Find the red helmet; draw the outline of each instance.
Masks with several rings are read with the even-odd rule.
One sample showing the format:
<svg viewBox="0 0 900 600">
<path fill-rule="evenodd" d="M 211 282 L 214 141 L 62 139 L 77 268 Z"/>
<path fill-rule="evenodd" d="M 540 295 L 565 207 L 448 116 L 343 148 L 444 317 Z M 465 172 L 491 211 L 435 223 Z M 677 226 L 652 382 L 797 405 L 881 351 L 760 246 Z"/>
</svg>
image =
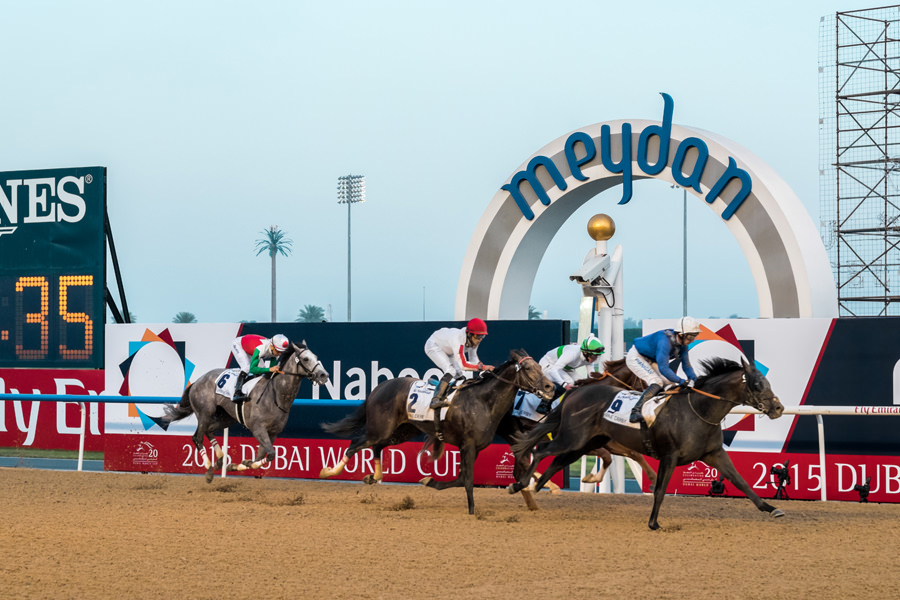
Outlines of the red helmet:
<svg viewBox="0 0 900 600">
<path fill-rule="evenodd" d="M 466 329 L 467 333 L 479 335 L 487 335 L 487 328 L 485 323 L 482 319 L 478 318 L 472 318 L 468 323 Z"/>
</svg>

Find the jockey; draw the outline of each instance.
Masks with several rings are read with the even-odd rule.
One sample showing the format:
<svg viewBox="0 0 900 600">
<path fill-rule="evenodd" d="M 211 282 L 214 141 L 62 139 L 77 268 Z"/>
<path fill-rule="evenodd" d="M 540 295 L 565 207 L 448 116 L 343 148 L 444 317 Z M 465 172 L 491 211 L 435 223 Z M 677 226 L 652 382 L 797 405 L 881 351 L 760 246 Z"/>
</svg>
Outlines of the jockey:
<svg viewBox="0 0 900 600">
<path fill-rule="evenodd" d="M 270 339 L 254 334 L 248 334 L 235 339 L 232 344 L 232 354 L 240 367 L 233 400 L 237 402 L 246 398 L 242 391 L 243 384 L 250 378 L 269 372 L 278 371 L 277 359 L 289 346 L 289 341 L 287 337 L 281 334 L 277 334 Z"/>
<path fill-rule="evenodd" d="M 666 329 L 635 339 L 632 347 L 626 355 L 626 366 L 648 385 L 630 414 L 629 421 L 635 423 L 642 421 L 641 408 L 645 400 L 656 395 L 667 382 L 692 387 L 697 377 L 690 363 L 688 352 L 689 346 L 701 331 L 695 319 L 686 316 L 681 318 L 675 329 Z M 669 367 L 670 360 L 679 360 L 688 380 L 684 380 Z"/>
<path fill-rule="evenodd" d="M 492 366 L 483 364 L 477 357 L 477 348 L 487 334 L 487 328 L 485 322 L 479 318 L 473 318 L 468 323 L 465 329 L 453 328 L 442 328 L 434 332 L 425 343 L 424 349 L 427 356 L 444 372 L 429 408 L 436 409 L 435 420 L 439 420 L 439 409 L 448 405 L 444 400 L 452 380 L 465 377 L 464 371 L 493 370 Z"/>
<path fill-rule="evenodd" d="M 543 399 L 537 408 L 538 413 L 545 414 L 549 411 L 551 402 L 574 384 L 575 380 L 572 374 L 577 368 L 586 367 L 596 372 L 602 372 L 602 362 L 599 357 L 606 351 L 600 340 L 591 334 L 580 345 L 573 343 L 552 349 L 545 354 L 539 362 L 545 376 L 557 385 L 557 389 L 553 399 L 547 400 Z"/>
</svg>

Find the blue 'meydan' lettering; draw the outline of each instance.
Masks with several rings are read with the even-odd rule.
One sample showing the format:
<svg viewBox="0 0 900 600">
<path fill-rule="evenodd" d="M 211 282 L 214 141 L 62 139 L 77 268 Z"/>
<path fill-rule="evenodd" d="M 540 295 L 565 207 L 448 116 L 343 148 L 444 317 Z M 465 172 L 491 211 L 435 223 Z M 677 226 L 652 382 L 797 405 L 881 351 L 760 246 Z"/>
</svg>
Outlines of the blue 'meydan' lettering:
<svg viewBox="0 0 900 600">
<path fill-rule="evenodd" d="M 694 137 L 690 137 L 683 140 L 677 149 L 673 160 L 672 171 L 673 179 L 682 187 L 695 189 L 697 192 L 701 192 L 700 183 L 702 174 L 708 160 L 709 154 L 708 146 L 702 139 Z M 685 176 L 683 170 L 686 155 L 689 148 L 696 148 L 698 155 L 693 170 L 689 176 Z"/>
<path fill-rule="evenodd" d="M 665 93 L 661 93 L 664 100 L 664 109 L 662 125 L 652 125 L 645 128 L 640 134 L 637 153 L 637 162 L 640 169 L 648 175 L 656 175 L 663 171 L 667 164 L 671 137 L 672 118 L 674 103 L 671 97 Z M 660 138 L 659 153 L 657 161 L 654 165 L 650 165 L 646 156 L 649 144 L 649 138 L 655 135 Z"/>
<path fill-rule="evenodd" d="M 711 203 L 719 196 L 727 184 L 733 179 L 738 178 L 741 184 L 741 188 L 735 195 L 722 214 L 722 218 L 726 220 L 730 219 L 746 198 L 750 193 L 752 184 L 751 179 L 748 173 L 742 169 L 737 168 L 736 161 L 731 157 L 729 157 L 729 163 L 726 170 L 709 192 L 706 197 L 706 202 Z"/>
<path fill-rule="evenodd" d="M 565 147 L 565 153 L 570 170 L 575 178 L 580 181 L 585 181 L 589 178 L 583 174 L 580 167 L 594 159 L 596 155 L 596 147 L 591 137 L 587 134 L 583 132 L 575 132 L 566 140 Z M 585 149 L 586 153 L 585 157 L 577 160 L 575 152 L 575 143 L 581 142 Z"/>
<path fill-rule="evenodd" d="M 542 156 L 536 156 L 529 161 L 526 169 L 515 174 L 509 184 L 503 185 L 501 189 L 507 190 L 516 202 L 526 219 L 530 220 L 534 219 L 534 214 L 521 192 L 519 188 L 522 181 L 528 181 L 539 200 L 547 207 L 550 203 L 550 199 L 537 177 L 536 170 L 538 166 L 543 166 L 561 191 L 567 189 L 567 183 L 554 163 L 549 158 Z"/>
<path fill-rule="evenodd" d="M 619 204 L 626 204 L 632 198 L 632 178 L 631 123 L 623 123 L 621 132 L 622 150 L 622 157 L 619 163 L 613 162 L 611 155 L 611 129 L 609 125 L 601 126 L 600 143 L 601 162 L 607 170 L 613 173 L 623 173 L 623 194 Z"/>
<path fill-rule="evenodd" d="M 619 204 L 628 203 L 633 196 L 633 178 L 632 163 L 636 162 L 640 171 L 649 176 L 656 176 L 667 167 L 671 143 L 672 118 L 674 110 L 674 101 L 667 93 L 660 93 L 664 101 L 663 117 L 660 125 L 648 125 L 639 134 L 636 158 L 632 153 L 632 123 L 624 122 L 621 128 L 621 141 L 622 155 L 619 162 L 615 162 L 612 157 L 611 128 L 607 123 L 600 127 L 600 163 L 611 173 L 622 175 L 623 194 Z M 530 160 L 525 170 L 517 172 L 501 189 L 508 191 L 527 220 L 533 220 L 534 214 L 520 189 L 521 182 L 527 181 L 542 204 L 548 207 L 551 201 L 536 173 L 538 166 L 543 166 L 560 191 L 567 190 L 567 183 L 559 169 L 550 158 L 538 155 Z M 673 180 L 683 187 L 702 193 L 701 180 L 709 160 L 709 147 L 702 138 L 688 137 L 681 141 L 675 152 L 671 168 Z M 729 220 L 741 206 L 752 190 L 752 180 L 748 172 L 738 167 L 734 158 L 729 156 L 727 169 L 710 189 L 705 198 L 707 203 L 713 203 L 733 179 L 739 180 L 740 188 L 721 215 L 723 220 Z M 594 139 L 588 134 L 580 131 L 571 134 L 566 140 L 564 150 L 566 161 L 574 179 L 584 181 L 590 179 L 582 172 L 582 167 L 596 161 L 598 153 Z M 654 163 L 650 164 L 648 156 L 650 141 L 653 136 L 659 137 L 659 152 Z M 684 164 L 691 147 L 696 150 L 697 157 L 690 173 L 684 174 Z M 584 156 L 578 157 L 576 151 L 578 143 L 584 148 Z"/>
</svg>

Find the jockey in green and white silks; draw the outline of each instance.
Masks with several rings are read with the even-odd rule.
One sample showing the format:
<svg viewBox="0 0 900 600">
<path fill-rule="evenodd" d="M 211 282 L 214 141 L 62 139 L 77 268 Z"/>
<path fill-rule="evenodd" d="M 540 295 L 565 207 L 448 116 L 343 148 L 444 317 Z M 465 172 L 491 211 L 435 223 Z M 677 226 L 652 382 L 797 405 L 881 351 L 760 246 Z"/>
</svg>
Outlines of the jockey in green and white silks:
<svg viewBox="0 0 900 600">
<path fill-rule="evenodd" d="M 249 334 L 234 339 L 232 346 L 232 354 L 239 366 L 240 372 L 237 379 L 234 397 L 235 402 L 247 398 L 243 395 L 242 388 L 248 377 L 260 375 L 277 370 L 277 358 L 289 347 L 289 341 L 287 337 L 281 334 L 277 334 L 270 339 L 257 335 Z"/>
<path fill-rule="evenodd" d="M 591 367 L 594 372 L 602 372 L 603 361 L 599 357 L 606 351 L 603 345 L 597 337 L 589 336 L 580 345 L 576 343 L 560 346 L 549 351 L 540 359 L 539 363 L 546 377 L 558 385 L 563 387 L 573 385 L 575 381 L 573 375 L 576 369 L 583 367 Z"/>
<path fill-rule="evenodd" d="M 536 409 L 541 415 L 550 412 L 551 403 L 575 383 L 574 375 L 575 370 L 581 367 L 588 367 L 588 371 L 602 372 L 603 361 L 599 358 L 605 351 L 603 344 L 594 335 L 589 335 L 580 345 L 576 343 L 560 346 L 549 351 L 540 359 L 539 363 L 545 376 L 557 385 L 553 399 L 543 399 Z"/>
<path fill-rule="evenodd" d="M 688 348 L 700 332 L 699 324 L 692 317 L 682 317 L 674 329 L 666 329 L 635 339 L 633 346 L 626 355 L 626 366 L 648 385 L 633 409 L 629 421 L 639 423 L 642 419 L 640 411 L 645 400 L 659 393 L 666 384 L 673 383 L 683 386 L 692 386 L 697 377 L 691 365 L 688 354 Z M 688 380 L 682 378 L 669 367 L 670 361 L 678 359 Z"/>
</svg>

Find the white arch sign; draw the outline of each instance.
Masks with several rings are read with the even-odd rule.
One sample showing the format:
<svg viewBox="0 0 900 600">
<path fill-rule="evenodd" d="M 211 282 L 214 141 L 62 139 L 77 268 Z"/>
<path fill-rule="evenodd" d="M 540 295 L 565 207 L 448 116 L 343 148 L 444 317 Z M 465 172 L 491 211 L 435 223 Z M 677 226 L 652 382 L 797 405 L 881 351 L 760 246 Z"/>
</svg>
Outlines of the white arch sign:
<svg viewBox="0 0 900 600">
<path fill-rule="evenodd" d="M 534 279 L 545 250 L 562 224 L 582 205 L 604 190 L 621 184 L 623 190 L 622 205 L 631 199 L 633 179 L 652 178 L 679 185 L 701 198 L 723 219 L 740 246 L 751 269 L 757 291 L 760 313 L 763 318 L 838 317 L 837 295 L 828 256 L 814 223 L 798 197 L 772 168 L 739 144 L 711 132 L 672 124 L 674 101 L 664 93 L 663 121 L 615 120 L 588 126 L 552 141 L 523 163 L 494 196 L 477 226 L 466 253 L 457 290 L 455 318 L 526 319 Z"/>
</svg>

